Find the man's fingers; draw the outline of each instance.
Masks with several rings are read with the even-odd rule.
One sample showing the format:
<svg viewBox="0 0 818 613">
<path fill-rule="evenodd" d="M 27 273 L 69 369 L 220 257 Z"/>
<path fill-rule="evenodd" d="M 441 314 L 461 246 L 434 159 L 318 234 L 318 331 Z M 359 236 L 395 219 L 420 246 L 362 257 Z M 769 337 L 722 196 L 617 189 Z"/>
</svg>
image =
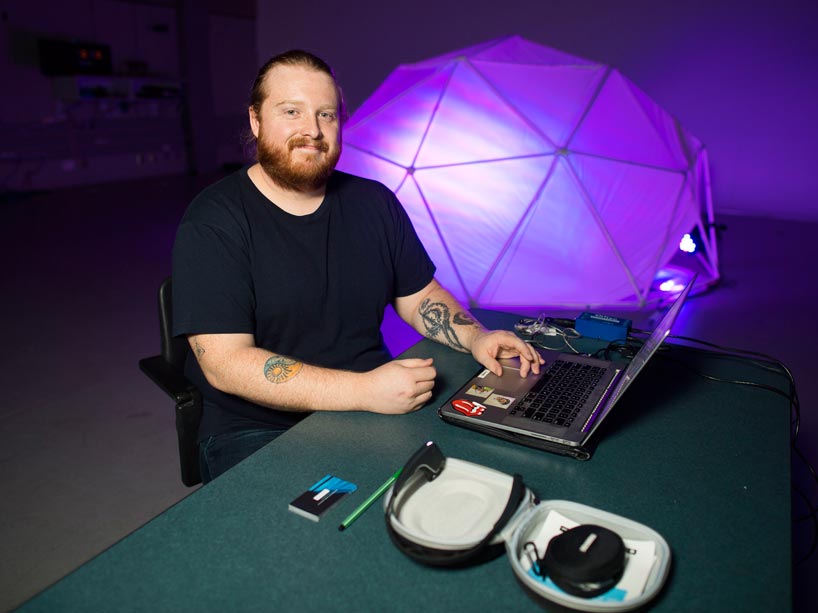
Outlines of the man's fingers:
<svg viewBox="0 0 818 613">
<path fill-rule="evenodd" d="M 420 409 L 429 402 L 432 397 L 432 391 L 420 395 L 415 398 L 413 403 L 411 407 L 411 411 L 416 411 Z"/>
<path fill-rule="evenodd" d="M 540 354 L 534 348 L 529 345 L 528 348 L 533 355 L 529 359 L 525 360 L 520 360 L 526 365 L 524 376 L 528 374 L 529 370 L 535 374 L 539 374 L 540 370 L 540 365 L 544 363 L 544 360 Z M 521 374 L 523 369 L 521 367 Z"/>
<path fill-rule="evenodd" d="M 431 365 L 433 362 L 433 358 L 406 358 L 404 359 L 399 359 L 393 360 L 393 362 L 402 366 L 409 368 L 415 368 L 427 366 Z"/>
<path fill-rule="evenodd" d="M 434 386 L 434 380 L 420 380 L 416 382 L 416 396 L 423 394 L 430 393 Z"/>
</svg>

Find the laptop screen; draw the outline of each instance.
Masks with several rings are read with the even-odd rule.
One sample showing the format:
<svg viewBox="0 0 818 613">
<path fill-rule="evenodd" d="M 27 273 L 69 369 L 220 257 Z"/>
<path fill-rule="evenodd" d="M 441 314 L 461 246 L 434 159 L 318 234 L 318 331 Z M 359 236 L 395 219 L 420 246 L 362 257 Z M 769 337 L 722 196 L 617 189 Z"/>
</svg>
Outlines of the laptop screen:
<svg viewBox="0 0 818 613">
<path fill-rule="evenodd" d="M 606 404 L 606 409 L 595 419 L 589 434 L 593 432 L 604 419 L 610 410 L 640 372 L 669 334 L 676 319 L 696 279 L 696 275 L 694 275 L 659 322 L 651 334 L 645 341 L 630 362 L 613 389 Z"/>
</svg>

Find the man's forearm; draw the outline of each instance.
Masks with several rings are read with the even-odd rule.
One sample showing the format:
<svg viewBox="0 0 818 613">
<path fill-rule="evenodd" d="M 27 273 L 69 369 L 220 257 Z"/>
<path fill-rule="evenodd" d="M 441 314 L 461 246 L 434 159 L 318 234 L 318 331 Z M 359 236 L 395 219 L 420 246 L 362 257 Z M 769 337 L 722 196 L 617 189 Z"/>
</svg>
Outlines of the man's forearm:
<svg viewBox="0 0 818 613">
<path fill-rule="evenodd" d="M 368 411 L 386 414 L 403 414 L 420 408 L 430 399 L 436 373 L 431 360 L 417 358 L 391 361 L 370 371 L 361 373 L 312 366 L 291 357 L 283 356 L 255 346 L 251 335 L 244 334 L 189 335 L 188 340 L 209 383 L 218 390 L 270 408 L 292 411 Z"/>
<path fill-rule="evenodd" d="M 426 337 L 459 351 L 467 353 L 471 352 L 474 337 L 485 330 L 448 291 L 438 286 L 420 301 L 415 318 L 415 328 Z"/>
<path fill-rule="evenodd" d="M 434 279 L 428 286 L 412 295 L 397 298 L 394 303 L 397 314 L 426 337 L 463 352 L 472 353 L 476 361 L 499 376 L 504 371 L 498 359 L 520 357 L 520 377 L 526 377 L 529 371 L 538 373 L 543 360 L 539 353 L 511 331 L 501 330 L 489 331 L 473 318 L 457 300 Z"/>
<path fill-rule="evenodd" d="M 211 385 L 219 390 L 267 407 L 292 411 L 344 411 L 365 409 L 360 392 L 363 374 L 317 367 L 255 347 L 244 347 L 232 350 L 222 355 L 208 355 L 202 344 L 195 340 L 192 344 L 203 371 Z M 216 350 L 211 349 L 209 353 L 214 354 Z"/>
</svg>

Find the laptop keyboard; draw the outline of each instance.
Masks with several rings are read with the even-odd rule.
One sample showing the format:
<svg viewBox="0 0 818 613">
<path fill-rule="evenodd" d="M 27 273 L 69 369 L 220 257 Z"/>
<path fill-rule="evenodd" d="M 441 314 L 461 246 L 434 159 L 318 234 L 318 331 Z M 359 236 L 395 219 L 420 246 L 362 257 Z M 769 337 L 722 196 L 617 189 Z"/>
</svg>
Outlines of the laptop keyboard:
<svg viewBox="0 0 818 613">
<path fill-rule="evenodd" d="M 556 360 L 535 385 L 509 414 L 558 426 L 570 427 L 580 410 L 593 391 L 595 386 L 605 373 L 605 368 L 574 362 Z"/>
</svg>

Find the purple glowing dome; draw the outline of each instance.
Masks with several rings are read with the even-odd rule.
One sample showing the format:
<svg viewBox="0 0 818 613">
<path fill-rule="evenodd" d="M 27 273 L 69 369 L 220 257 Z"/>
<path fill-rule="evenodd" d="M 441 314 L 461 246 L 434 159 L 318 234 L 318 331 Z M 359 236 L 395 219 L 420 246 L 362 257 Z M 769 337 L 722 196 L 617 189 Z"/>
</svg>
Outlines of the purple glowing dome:
<svg viewBox="0 0 818 613">
<path fill-rule="evenodd" d="M 643 306 L 655 298 L 658 282 L 678 255 L 681 236 L 697 228 L 705 243 L 691 261 L 705 285 L 719 278 L 704 146 L 616 69 L 562 53 L 515 36 L 496 40 L 414 64 L 399 66 L 353 115 L 345 127 L 341 170 L 379 180 L 397 193 L 438 269 L 437 278 L 465 303 L 484 307 L 603 306 Z"/>
</svg>

